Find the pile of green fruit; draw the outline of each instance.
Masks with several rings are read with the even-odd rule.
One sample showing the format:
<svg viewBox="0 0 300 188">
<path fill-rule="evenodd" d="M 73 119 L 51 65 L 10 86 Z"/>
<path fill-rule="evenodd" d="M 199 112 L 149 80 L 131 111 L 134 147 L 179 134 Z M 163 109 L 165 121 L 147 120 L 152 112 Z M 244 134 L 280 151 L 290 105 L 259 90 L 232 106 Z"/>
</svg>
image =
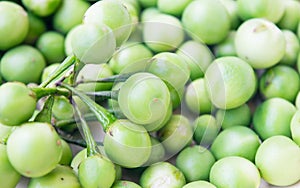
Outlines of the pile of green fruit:
<svg viewBox="0 0 300 188">
<path fill-rule="evenodd" d="M 97 1 L 79 0 L 0 0 L 0 188 L 10 188 L 25 186 L 32 188 L 42 187 L 63 188 L 120 188 L 124 187 L 137 188 L 250 188 L 299 186 L 300 178 L 300 42 L 300 1 L 296 0 L 101 0 Z M 27 179 L 28 185 L 20 184 L 21 179 Z"/>
</svg>

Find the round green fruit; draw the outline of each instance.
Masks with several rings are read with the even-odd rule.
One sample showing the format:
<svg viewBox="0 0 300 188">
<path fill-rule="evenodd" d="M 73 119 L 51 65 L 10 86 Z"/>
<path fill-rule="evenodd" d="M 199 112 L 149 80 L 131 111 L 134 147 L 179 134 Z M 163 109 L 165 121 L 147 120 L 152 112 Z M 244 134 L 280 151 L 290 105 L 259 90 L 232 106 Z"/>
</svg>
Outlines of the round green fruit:
<svg viewBox="0 0 300 188">
<path fill-rule="evenodd" d="M 71 38 L 71 47 L 72 51 L 77 58 L 81 61 L 86 64 L 97 64 L 106 63 L 110 59 L 114 52 L 116 47 L 116 42 L 112 31 L 109 27 L 105 25 L 99 26 L 92 24 L 82 24 L 77 27 L 72 33 Z"/>
<path fill-rule="evenodd" d="M 243 60 L 237 57 L 232 56 L 216 58 L 211 65 L 207 69 L 204 79 L 208 96 L 214 105 L 219 108 L 224 109 L 230 109 L 235 108 L 247 102 L 251 98 L 254 93 L 256 89 L 256 76 L 254 71 L 250 65 Z"/>
<path fill-rule="evenodd" d="M 181 151 L 177 157 L 176 160 L 176 167 L 183 173 L 185 177 L 187 182 L 191 182 L 199 180 L 207 180 L 209 179 L 209 175 L 211 168 L 215 162 L 216 161 L 213 155 L 210 151 L 205 148 L 201 146 L 191 146 L 193 147 L 188 147 Z"/>
<path fill-rule="evenodd" d="M 35 109 L 36 109 L 36 105 L 37 101 L 35 93 L 30 90 L 25 84 L 16 82 L 8 82 L 0 86 L 0 122 L 4 124 L 4 125 L 13 126 L 19 125 L 29 120 L 33 114 Z M 19 107 L 22 106 L 22 108 Z"/>
<path fill-rule="evenodd" d="M 219 125 L 220 124 L 223 130 L 231 127 L 239 125 L 240 126 L 250 126 L 251 120 L 252 117 L 250 107 L 246 104 L 244 104 L 240 106 L 239 107 L 227 110 L 219 109 L 216 112 L 216 119 Z"/>
<path fill-rule="evenodd" d="M 191 182 L 182 187 L 185 188 L 201 188 L 199 187 L 204 188 L 216 188 L 213 184 L 209 183 L 210 182 L 199 180 L 201 181 L 197 181 Z"/>
<path fill-rule="evenodd" d="M 291 102 L 294 102 L 299 91 L 300 87 L 300 80 L 299 73 L 297 73 L 297 71 L 290 67 L 285 65 L 277 65 L 267 70 L 261 77 L 259 81 L 259 86 L 260 92 L 265 99 L 273 98 L 275 97 L 279 97 L 283 99 L 285 99 Z"/>
<path fill-rule="evenodd" d="M 81 186 L 77 177 L 74 172 L 70 167 L 66 166 L 58 165 L 56 168 L 49 173 L 43 176 L 39 177 L 33 178 L 29 181 L 28 188 L 37 188 L 42 187 L 46 188 L 47 187 L 66 188 L 80 188 Z"/>
<path fill-rule="evenodd" d="M 247 20 L 253 18 L 263 18 L 271 21 L 275 23 L 277 23 L 282 17 L 284 13 L 285 5 L 284 1 L 278 0 L 239 0 L 237 1 L 238 5 L 238 11 L 239 15 L 243 20 Z"/>
<path fill-rule="evenodd" d="M 261 179 L 260 174 L 258 170 L 254 164 L 248 160 L 244 158 L 235 156 L 230 156 L 232 157 L 226 157 L 219 160 L 212 166 L 210 173 L 210 182 L 214 185 L 219 188 L 259 188 Z"/>
<path fill-rule="evenodd" d="M 273 98 L 266 100 L 257 107 L 254 113 L 253 118 L 253 125 L 255 132 L 259 135 L 262 140 L 264 140 L 272 136 L 279 135 L 283 135 L 289 137 L 291 137 L 290 125 L 292 117 L 296 111 L 296 107 L 293 104 L 286 100 L 281 98 Z"/>
<path fill-rule="evenodd" d="M 249 160 L 254 162 L 255 156 L 257 150 L 260 145 L 260 140 L 256 133 L 249 128 L 242 126 L 235 126 L 230 128 L 229 128 L 220 132 L 212 144 L 210 149 L 213 154 L 216 158 L 218 160 L 225 157 L 232 156 L 238 156 L 243 157 Z"/>
<path fill-rule="evenodd" d="M 225 39 L 230 29 L 231 25 L 230 21 L 230 17 L 226 9 L 223 5 L 219 0 L 195 0 L 190 3 L 185 9 L 182 15 L 182 24 L 189 34 L 194 40 L 200 41 L 206 44 L 216 44 L 220 42 Z M 207 24 L 212 23 L 214 24 Z"/>
<path fill-rule="evenodd" d="M 112 0 L 103 0 L 95 3 L 88 8 L 84 15 L 83 22 L 84 24 L 88 23 L 89 24 L 95 24 L 99 26 L 100 27 L 102 27 L 102 25 L 106 25 L 110 28 L 111 28 L 114 34 L 114 36 L 116 40 L 116 44 L 118 47 L 129 38 L 132 28 L 132 22 L 131 17 L 128 10 L 127 9 L 120 1 Z"/>
<path fill-rule="evenodd" d="M 235 48 L 238 56 L 250 64 L 253 68 L 258 69 L 262 69 L 270 67 L 278 63 L 283 57 L 285 53 L 286 43 L 284 35 L 280 29 L 273 23 L 267 20 L 260 18 L 253 18 L 242 23 L 239 27 L 236 33 L 235 40 Z"/>
<path fill-rule="evenodd" d="M 0 186 L 3 187 L 16 187 L 21 177 L 21 176 L 14 168 L 11 164 L 8 158 L 7 153 L 7 146 L 0 143 Z"/>
<path fill-rule="evenodd" d="M 62 152 L 62 148 L 61 141 L 57 133 L 51 124 L 36 122 L 26 123 L 21 126 L 17 127 L 12 133 L 7 141 L 7 152 L 9 160 L 14 168 L 22 175 L 28 177 L 38 177 L 43 176 L 52 171 L 56 167 L 59 162 L 61 158 Z"/>
<path fill-rule="evenodd" d="M 143 187 L 150 187 L 171 188 L 182 188 L 185 184 L 186 183 L 185 178 L 181 171 L 174 166 L 170 163 L 166 162 L 158 162 L 148 167 L 142 174 L 140 180 L 140 185 Z"/>
<path fill-rule="evenodd" d="M 62 1 L 63 0 L 46 0 L 42 1 L 38 0 L 22 0 L 23 5 L 29 10 L 33 12 L 35 14 L 41 17 L 45 17 L 50 15 L 55 12 L 60 5 Z"/>
<path fill-rule="evenodd" d="M 25 38 L 29 29 L 29 21 L 27 12 L 21 6 L 16 3 L 11 2 L 7 1 L 1 1 L 0 4 L 0 13 L 1 11 L 0 20 L 0 26 L 1 24 L 0 31 L 0 50 L 8 50 L 8 49 L 21 43 Z"/>
<path fill-rule="evenodd" d="M 288 186 L 294 184 L 300 180 L 299 167 L 300 169 L 300 150 L 298 145 L 289 138 L 284 136 L 278 135 L 280 136 L 273 136 L 264 141 L 258 149 L 256 154 L 255 163 L 259 170 L 263 179 L 270 184 L 278 186 Z"/>
<path fill-rule="evenodd" d="M 1 74 L 5 80 L 10 81 L 17 81 L 22 82 L 26 84 L 33 82 L 34 83 L 39 83 L 43 70 L 46 66 L 46 62 L 41 52 L 37 49 L 31 46 L 27 45 L 20 45 L 18 46 L 13 48 L 7 51 L 6 52 L 1 59 Z"/>
</svg>

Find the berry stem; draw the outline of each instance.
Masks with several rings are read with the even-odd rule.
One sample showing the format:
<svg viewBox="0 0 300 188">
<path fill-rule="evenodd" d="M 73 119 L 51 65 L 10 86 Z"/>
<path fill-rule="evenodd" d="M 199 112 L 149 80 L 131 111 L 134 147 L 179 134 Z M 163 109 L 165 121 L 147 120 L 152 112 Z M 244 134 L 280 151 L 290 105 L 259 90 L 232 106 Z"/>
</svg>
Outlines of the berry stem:
<svg viewBox="0 0 300 188">
<path fill-rule="evenodd" d="M 59 77 L 74 64 L 77 60 L 77 58 L 73 55 L 71 56 L 69 56 L 65 58 L 65 59 L 53 73 L 43 82 L 39 85 L 39 87 L 44 88 L 48 86 L 51 82 L 55 80 Z"/>
<path fill-rule="evenodd" d="M 106 132 L 111 124 L 115 121 L 116 121 L 116 117 L 112 114 L 109 111 L 98 104 L 93 100 L 87 96 L 87 95 L 80 91 L 64 83 L 61 83 L 61 87 L 62 86 L 71 91 L 72 93 L 76 95 L 84 102 L 88 105 L 90 109 L 95 115 L 98 120 L 102 126 L 104 131 Z"/>
</svg>

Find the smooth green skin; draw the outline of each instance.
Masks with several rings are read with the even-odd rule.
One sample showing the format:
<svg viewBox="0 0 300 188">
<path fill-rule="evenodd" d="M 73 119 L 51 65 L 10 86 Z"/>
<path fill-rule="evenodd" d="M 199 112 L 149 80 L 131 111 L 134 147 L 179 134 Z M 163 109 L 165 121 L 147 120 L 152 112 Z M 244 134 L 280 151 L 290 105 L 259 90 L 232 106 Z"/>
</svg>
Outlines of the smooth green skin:
<svg viewBox="0 0 300 188">
<path fill-rule="evenodd" d="M 221 2 L 226 9 L 229 15 L 231 24 L 231 29 L 235 30 L 240 24 L 241 22 L 240 18 L 238 14 L 238 8 L 237 1 L 233 0 L 221 0 Z"/>
<path fill-rule="evenodd" d="M 238 29 L 236 33 L 235 40 L 235 48 L 238 56 L 248 62 L 253 68 L 258 69 L 262 69 L 270 67 L 278 63 L 283 57 L 285 53 L 286 43 L 284 35 L 280 29 L 276 25 L 269 21 L 261 18 L 255 18 L 246 21 L 241 24 Z"/>
<path fill-rule="evenodd" d="M 153 164 L 164 160 L 165 156 L 165 151 L 164 147 L 159 141 L 159 140 L 153 137 L 149 138 L 151 139 L 151 143 L 152 147 L 151 148 L 151 152 L 150 156 L 148 160 L 143 166 L 149 166 Z"/>
<path fill-rule="evenodd" d="M 5 144 L 0 143 L 0 186 L 3 187 L 16 187 L 21 177 L 21 176 L 13 167 L 9 161 L 7 154 L 7 148 Z"/>
<path fill-rule="evenodd" d="M 54 31 L 49 31 L 45 32 L 38 38 L 36 46 L 41 52 L 44 56 L 48 64 L 50 64 L 60 62 L 64 60 L 65 56 L 64 48 L 65 50 L 64 43 L 64 36 L 58 32 Z"/>
<path fill-rule="evenodd" d="M 287 29 L 292 31 L 296 33 L 298 25 L 300 18 L 300 12 L 298 11 L 300 7 L 300 2 L 292 0 L 293 1 L 283 1 L 284 3 L 285 8 L 284 13 L 280 20 L 277 24 L 281 29 Z"/>
<path fill-rule="evenodd" d="M 95 3 L 91 6 L 88 9 L 85 13 L 83 20 L 83 23 L 88 23 L 95 24 L 99 26 L 101 26 L 104 24 L 111 28 L 113 31 L 114 35 L 116 39 L 116 43 L 118 47 L 128 39 L 132 29 L 132 22 L 131 17 L 128 11 L 124 5 L 119 1 L 111 0 L 103 0 Z"/>
<path fill-rule="evenodd" d="M 213 105 L 209 98 L 205 84 L 205 82 L 203 78 L 200 78 L 193 81 L 187 86 L 184 98 L 187 106 L 190 111 L 196 114 L 209 113 L 213 111 Z"/>
<path fill-rule="evenodd" d="M 70 119 L 72 118 L 74 114 L 74 110 L 72 105 L 66 97 L 62 96 L 56 96 L 54 102 L 52 109 L 52 112 L 54 117 L 59 120 Z"/>
<path fill-rule="evenodd" d="M 185 86 L 180 89 L 176 89 L 169 84 L 165 82 L 169 90 L 171 99 L 172 109 L 174 110 L 176 109 L 181 105 L 183 97 L 184 97 Z"/>
<path fill-rule="evenodd" d="M 112 30 L 108 26 L 104 25 L 100 26 L 93 24 L 83 24 L 78 26 L 74 32 L 71 36 L 71 47 L 72 51 L 77 58 L 82 62 L 86 64 L 97 64 L 106 63 L 112 56 L 115 50 L 116 46 L 116 41 L 113 34 Z M 103 1 L 98 1 L 101 2 Z"/>
<path fill-rule="evenodd" d="M 30 119 L 30 118 L 33 114 L 36 107 L 36 97 L 34 93 L 22 83 L 16 82 L 8 82 L 6 83 L 1 85 L 0 88 L 0 122 L 5 125 L 12 126 L 16 126 L 21 124 L 25 122 Z M 20 105 L 22 105 L 22 108 L 20 108 Z"/>
<path fill-rule="evenodd" d="M 157 6 L 160 11 L 164 13 L 169 14 L 176 16 L 181 16 L 184 10 L 192 0 L 161 0 L 157 0 Z"/>
<path fill-rule="evenodd" d="M 187 145 L 191 142 L 193 135 L 193 129 L 189 121 L 186 117 L 182 115 L 176 114 L 177 115 L 172 115 L 172 117 L 171 118 L 163 128 L 159 130 L 158 135 L 159 140 L 160 140 L 164 147 L 168 156 L 172 156 L 180 151 Z"/>
<path fill-rule="evenodd" d="M 87 149 L 85 149 L 87 148 L 83 149 L 76 154 L 73 158 L 71 163 L 70 166 L 72 168 L 76 175 L 78 175 L 78 173 L 79 167 L 82 161 L 87 158 Z M 122 177 L 122 170 L 121 166 L 120 166 L 116 164 L 113 165 L 115 165 L 115 169 L 116 173 L 115 178 L 116 181 L 121 179 Z M 100 151 L 104 148 L 99 147 Z"/>
<path fill-rule="evenodd" d="M 300 146 L 300 112 L 298 108 L 297 111 L 293 116 L 291 120 L 290 126 L 291 134 L 293 140 L 296 144 Z"/>
<path fill-rule="evenodd" d="M 216 188 L 214 185 L 206 181 L 196 181 L 189 183 L 182 187 L 185 188 Z"/>
<path fill-rule="evenodd" d="M 248 63 L 241 59 L 237 57 L 231 56 L 216 58 L 208 68 L 205 75 L 204 80 L 208 96 L 213 104 L 217 107 L 221 109 L 230 109 L 235 108 L 247 102 L 251 98 L 254 93 L 256 89 L 256 76 L 254 71 Z"/>
<path fill-rule="evenodd" d="M 149 63 L 149 65 L 147 69 L 147 72 L 149 72 L 157 76 L 173 87 L 174 89 L 179 90 L 186 84 L 189 79 L 190 75 L 190 71 L 187 65 L 182 57 L 174 53 L 168 52 L 163 52 L 155 55 Z"/>
<path fill-rule="evenodd" d="M 42 33 L 46 32 L 46 25 L 44 21 L 39 17 L 34 15 L 35 14 L 29 13 L 28 12 L 29 25 L 29 29 L 25 39 L 24 42 L 28 44 L 34 45 L 37 40 Z"/>
<path fill-rule="evenodd" d="M 296 34 L 292 32 L 289 30 L 282 30 L 283 33 L 286 41 L 286 45 L 285 54 L 283 58 L 280 61 L 281 64 L 285 64 L 288 65 L 293 66 L 296 64 L 299 52 L 300 52 L 300 47 L 299 40 Z"/>
<path fill-rule="evenodd" d="M 38 83 L 42 74 L 42 72 L 46 64 L 45 60 L 43 56 L 39 50 L 35 48 L 28 45 L 21 45 L 11 49 L 5 53 L 1 59 L 1 74 L 4 79 L 8 81 L 17 81 L 22 82 L 26 84 L 31 82 Z"/>
<path fill-rule="evenodd" d="M 170 119 L 173 113 L 173 105 L 170 104 L 164 117 L 155 122 L 148 124 L 143 124 L 144 128 L 149 132 L 154 132 L 159 130 L 163 127 L 165 126 L 165 125 Z"/>
<path fill-rule="evenodd" d="M 218 160 L 225 157 L 232 156 L 238 156 L 243 157 L 253 162 L 254 162 L 255 156 L 257 150 L 260 145 L 260 140 L 257 134 L 249 128 L 248 127 L 240 126 L 235 126 L 222 131 L 216 138 L 212 144 L 210 149 L 213 154 L 216 158 Z"/>
<path fill-rule="evenodd" d="M 13 131 L 14 127 L 10 126 L 7 126 L 0 123 L 0 144 L 3 140 L 4 141 L 8 138 L 12 131 Z"/>
<path fill-rule="evenodd" d="M 255 160 L 255 164 L 260 171 L 262 178 L 267 182 L 273 185 L 280 186 L 288 186 L 294 184 L 300 180 L 299 167 L 300 169 L 300 153 L 299 146 L 289 138 L 281 135 L 275 136 L 269 138 L 262 143 L 257 152 Z"/>
<path fill-rule="evenodd" d="M 181 151 L 177 157 L 176 160 L 176 167 L 183 173 L 185 177 L 187 182 L 191 182 L 199 180 L 207 180 L 209 179 L 209 175 L 211 168 L 215 162 L 216 161 L 213 155 L 210 151 L 205 148 L 201 146 L 191 146 L 193 147 L 188 147 Z"/>
<path fill-rule="evenodd" d="M 278 65 L 271 68 L 265 72 L 262 76 L 259 81 L 259 86 L 260 92 L 265 99 L 273 98 L 275 97 L 279 97 L 287 100 L 291 102 L 294 102 L 299 91 L 300 87 L 300 79 L 299 75 L 296 70 L 292 68 L 285 65 Z"/>
<path fill-rule="evenodd" d="M 128 42 L 132 42 L 141 43 L 143 41 L 142 38 L 142 28 L 138 26 L 140 25 L 138 24 L 134 24 L 136 25 L 132 25 L 135 27 L 130 36 L 128 40 L 126 41 Z M 140 19 L 139 21 L 141 22 Z"/>
<path fill-rule="evenodd" d="M 95 154 L 97 155 L 87 157 L 87 158 L 82 161 L 79 167 L 78 173 L 78 177 L 82 187 L 90 188 L 107 187 L 111 187 L 115 180 L 116 171 L 115 170 L 114 164 L 108 159 L 104 157 L 99 154 Z"/>
<path fill-rule="evenodd" d="M 300 91 L 299 91 L 296 97 L 295 104 L 296 108 L 299 109 L 300 107 Z"/>
<path fill-rule="evenodd" d="M 142 187 L 137 184 L 133 182 L 124 180 L 119 181 L 115 182 L 111 188 L 140 188 Z"/>
<path fill-rule="evenodd" d="M 183 57 L 186 63 L 187 63 L 190 70 L 190 79 L 193 80 L 203 77 L 206 70 L 214 58 L 214 56 L 210 50 L 206 45 L 193 40 L 189 40 L 184 43 L 180 46 L 176 52 L 179 55 Z"/>
<path fill-rule="evenodd" d="M 22 0 L 22 4 L 29 10 L 33 12 L 35 14 L 41 17 L 45 17 L 50 15 L 55 12 L 60 5 L 62 1 L 63 0 L 47 0 L 43 1 L 37 0 Z"/>
<path fill-rule="evenodd" d="M 33 122 L 31 123 L 26 123 L 16 128 L 9 137 L 7 143 L 7 151 L 8 157 L 13 167 L 21 174 L 26 177 L 38 177 L 43 176 L 53 170 L 60 161 L 63 149 L 60 138 L 54 128 L 48 123 Z"/>
<path fill-rule="evenodd" d="M 297 59 L 296 68 L 297 66 L 297 71 L 300 72 L 300 54 L 299 52 Z"/>
<path fill-rule="evenodd" d="M 61 139 L 62 149 L 62 154 L 61 158 L 59 162 L 59 164 L 64 165 L 70 166 L 68 165 L 70 165 L 73 158 L 73 156 L 72 151 L 70 146 L 65 140 Z"/>
<path fill-rule="evenodd" d="M 214 117 L 214 116 L 207 114 L 203 114 L 205 115 L 201 115 L 195 119 L 193 123 L 194 133 L 193 137 L 197 144 L 199 144 L 203 146 L 210 146 L 218 134 L 220 129 L 220 125 L 219 125 Z"/>
<path fill-rule="evenodd" d="M 132 33 L 137 29 L 137 25 L 139 22 L 139 8 L 135 8 L 137 7 L 131 2 L 126 2 L 126 0 L 121 0 L 123 4 L 123 6 L 125 6 L 130 15 L 132 24 L 133 24 L 131 33 Z"/>
<path fill-rule="evenodd" d="M 266 100 L 257 107 L 254 113 L 253 118 L 253 125 L 255 132 L 259 135 L 262 140 L 264 140 L 272 136 L 279 135 L 283 135 L 291 138 L 290 123 L 293 116 L 296 111 L 296 107 L 293 104 L 286 100 L 281 98 L 272 98 L 267 100 Z"/>
<path fill-rule="evenodd" d="M 74 26 L 66 35 L 65 38 L 65 42 L 64 44 L 65 48 L 64 50 L 66 55 L 68 56 L 73 55 L 72 42 L 73 38 L 72 40 L 73 36 L 72 38 L 73 34 L 77 31 L 75 30 L 80 30 L 81 26 L 82 25 L 78 25 Z"/>
<path fill-rule="evenodd" d="M 158 9 L 157 7 L 151 7 L 144 9 L 140 14 L 140 18 L 141 22 L 144 22 L 148 20 L 149 20 L 153 19 L 151 18 L 157 15 L 161 14 L 161 13 Z"/>
<path fill-rule="evenodd" d="M 150 124 L 159 121 L 163 121 L 168 111 L 170 103 L 170 94 L 168 89 L 164 82 L 161 79 L 154 75 L 149 73 L 136 73 L 126 80 L 119 90 L 118 99 L 119 105 L 121 110 L 126 117 L 131 121 L 138 124 Z"/>
<path fill-rule="evenodd" d="M 237 1 L 238 5 L 238 11 L 239 15 L 243 20 L 247 20 L 253 18 L 264 18 L 271 21 L 271 22 L 276 23 L 281 19 L 284 13 L 285 8 L 284 1 L 278 0 L 239 0 Z"/>
<path fill-rule="evenodd" d="M 129 66 L 134 66 L 134 65 L 139 63 L 139 62 L 143 63 L 145 61 L 149 60 L 153 55 L 151 51 L 143 44 L 126 43 L 118 50 L 117 50 L 109 62 L 109 65 L 112 71 L 116 74 L 121 74 L 124 69 L 128 69 Z"/>
<path fill-rule="evenodd" d="M 240 126 L 250 126 L 251 120 L 251 116 L 252 118 L 250 107 L 246 104 L 244 104 L 240 106 L 239 107 L 228 110 L 217 109 L 215 117 L 219 125 L 221 125 L 222 129 L 226 129 L 231 127 L 239 125 Z"/>
<path fill-rule="evenodd" d="M 6 1 L 2 1 L 1 3 L 0 1 L 0 13 L 1 11 L 0 22 L 1 27 L 0 30 L 0 50 L 8 50 L 8 49 L 21 43 L 25 38 L 27 34 L 29 27 L 29 21 L 27 12 L 19 5 L 15 3 Z M 17 28 L 19 29 L 14 29 Z"/>
<path fill-rule="evenodd" d="M 182 172 L 177 168 L 170 163 L 166 162 L 158 162 L 148 167 L 142 174 L 140 179 L 140 183 L 141 187 L 146 188 L 153 188 L 157 187 L 164 188 L 182 188 L 185 184 L 186 183 L 185 178 Z"/>
<path fill-rule="evenodd" d="M 210 182 L 214 185 L 219 188 L 259 188 L 261 179 L 260 174 L 258 170 L 254 164 L 248 160 L 244 158 L 235 156 L 231 156 L 231 157 L 222 158 L 215 163 L 211 169 L 210 174 Z"/>
<path fill-rule="evenodd" d="M 234 39 L 235 41 L 236 32 L 235 30 L 231 30 L 228 35 L 223 41 L 219 43 L 215 46 L 213 48 L 214 53 L 216 57 L 229 56 L 237 56 L 237 54 L 235 48 Z M 229 0 L 227 1 L 231 1 L 233 0 Z"/>
<path fill-rule="evenodd" d="M 114 74 L 108 64 L 86 64 L 79 72 L 76 78 L 76 81 L 85 80 L 95 80 L 112 76 Z M 101 91 L 111 90 L 113 83 L 90 83 L 86 84 L 82 84 L 77 86 L 77 89 L 88 92 Z"/>
<path fill-rule="evenodd" d="M 144 164 L 148 159 L 151 153 L 151 144 L 150 137 L 145 128 L 142 126 L 134 124 L 127 120 L 117 120 L 112 124 L 111 124 L 104 139 L 103 143 L 105 152 L 108 157 L 112 162 L 117 164 L 123 167 L 132 168 L 138 167 Z"/>
<path fill-rule="evenodd" d="M 156 7 L 157 5 L 157 1 L 159 0 L 137 0 L 142 7 L 147 8 L 152 7 Z"/>
<path fill-rule="evenodd" d="M 83 149 L 76 154 L 73 158 L 71 162 L 70 167 L 72 168 L 76 175 L 78 175 L 78 173 L 79 167 L 82 161 L 87 158 L 87 149 L 85 149 L 87 148 Z"/>
<path fill-rule="evenodd" d="M 83 0 L 63 0 L 61 4 L 55 13 L 53 17 L 53 25 L 54 29 L 64 34 L 68 33 L 71 29 L 77 25 L 81 24 L 84 14 L 89 7 L 90 5 L 89 3 Z"/>
<path fill-rule="evenodd" d="M 220 42 L 225 39 L 230 29 L 231 25 L 230 21 L 230 17 L 226 9 L 219 0 L 197 0 L 191 2 L 185 9 L 182 15 L 182 23 L 184 27 L 189 33 L 190 36 L 195 40 L 200 41 L 206 44 L 216 44 Z M 209 25 L 206 23 L 215 23 Z"/>
<path fill-rule="evenodd" d="M 108 109 L 111 109 L 112 110 L 114 115 L 119 119 L 126 119 L 126 117 L 121 110 L 119 104 L 117 100 L 111 98 L 109 99 L 108 100 Z M 111 90 L 112 91 L 116 91 L 120 89 L 124 82 L 118 82 L 116 83 L 115 83 Z"/>
<path fill-rule="evenodd" d="M 48 188 L 54 187 L 59 188 L 81 188 L 80 182 L 79 181 L 77 177 L 71 168 L 67 166 L 59 165 L 54 169 L 54 170 L 47 174 L 43 176 L 31 179 L 28 185 L 28 188 L 41 188 L 39 187 Z"/>
<path fill-rule="evenodd" d="M 160 52 L 173 51 L 177 49 L 184 40 L 184 30 L 182 25 L 179 19 L 173 16 L 166 14 L 158 14 L 152 13 L 154 14 L 148 15 L 148 19 L 147 19 L 142 23 L 143 31 L 142 36 L 143 34 L 143 40 L 149 48 L 153 51 L 157 53 Z"/>
<path fill-rule="evenodd" d="M 141 7 L 139 6 L 141 6 L 138 0 L 121 0 L 122 3 L 126 5 L 125 6 L 128 4 L 130 4 L 135 8 L 138 13 L 140 13 L 141 9 Z"/>
<path fill-rule="evenodd" d="M 116 164 L 114 164 L 116 173 L 115 178 L 115 182 L 121 180 L 123 174 L 122 169 L 122 167 Z"/>
</svg>

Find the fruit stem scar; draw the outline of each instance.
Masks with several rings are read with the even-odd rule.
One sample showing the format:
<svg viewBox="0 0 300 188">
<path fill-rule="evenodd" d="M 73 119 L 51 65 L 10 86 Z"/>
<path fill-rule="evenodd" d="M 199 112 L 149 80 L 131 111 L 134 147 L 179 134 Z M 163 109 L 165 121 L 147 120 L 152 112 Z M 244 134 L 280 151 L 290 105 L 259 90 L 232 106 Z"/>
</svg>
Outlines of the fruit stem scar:
<svg viewBox="0 0 300 188">
<path fill-rule="evenodd" d="M 254 28 L 253 32 L 256 33 L 267 30 L 268 27 L 264 24 L 260 24 L 260 25 Z"/>
</svg>

